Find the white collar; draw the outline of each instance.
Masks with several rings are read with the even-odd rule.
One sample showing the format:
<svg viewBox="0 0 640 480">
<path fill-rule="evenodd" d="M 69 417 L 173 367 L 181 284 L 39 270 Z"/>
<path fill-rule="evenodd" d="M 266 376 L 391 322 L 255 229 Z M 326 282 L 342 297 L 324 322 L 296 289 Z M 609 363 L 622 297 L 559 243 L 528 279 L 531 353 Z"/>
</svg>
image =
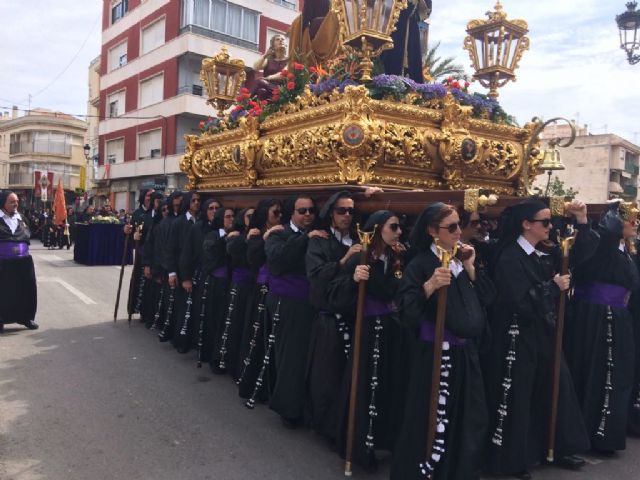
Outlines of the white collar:
<svg viewBox="0 0 640 480">
<path fill-rule="evenodd" d="M 549 254 L 542 252 L 538 250 L 533 246 L 530 243 L 524 236 L 520 235 L 517 240 L 517 242 L 527 255 L 531 255 L 534 251 L 538 256 L 545 256 Z"/>
<path fill-rule="evenodd" d="M 290 227 L 295 233 L 299 233 L 300 231 L 300 229 L 294 224 L 292 220 L 290 220 Z"/>
<path fill-rule="evenodd" d="M 192 221 L 190 220 L 194 217 L 193 216 L 188 210 L 185 214 L 186 217 L 188 221 Z"/>
<path fill-rule="evenodd" d="M 13 216 L 9 216 L 3 209 L 0 209 L 0 218 L 5 218 L 9 220 L 14 220 L 14 219 L 19 221 L 23 219 L 22 218 L 18 211 Z"/>
<path fill-rule="evenodd" d="M 622 240 L 619 245 L 619 247 L 618 247 L 621 252 L 625 252 L 626 250 L 624 240 Z"/>
<path fill-rule="evenodd" d="M 217 231 L 219 231 L 219 235 L 221 238 L 226 236 L 227 233 L 225 229 L 223 228 L 221 228 Z"/>
<path fill-rule="evenodd" d="M 453 275 L 457 278 L 460 273 L 465 269 L 461 261 L 457 257 L 453 257 L 449 264 L 449 268 Z M 431 251 L 435 254 L 437 258 L 440 258 L 440 253 L 434 241 L 431 244 Z"/>
<path fill-rule="evenodd" d="M 346 246 L 351 247 L 353 244 L 353 239 L 351 239 L 350 234 L 343 235 L 339 232 L 333 227 L 329 227 L 334 237 L 341 243 Z"/>
</svg>

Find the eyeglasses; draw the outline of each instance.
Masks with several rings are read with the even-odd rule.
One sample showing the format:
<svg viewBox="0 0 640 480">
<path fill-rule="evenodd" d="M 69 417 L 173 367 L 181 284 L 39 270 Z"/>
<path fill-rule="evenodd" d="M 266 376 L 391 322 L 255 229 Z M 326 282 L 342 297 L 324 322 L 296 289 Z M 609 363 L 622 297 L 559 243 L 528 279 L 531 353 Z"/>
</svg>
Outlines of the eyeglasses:
<svg viewBox="0 0 640 480">
<path fill-rule="evenodd" d="M 276 217 L 281 215 L 281 211 L 279 210 L 275 210 L 271 213 L 275 216 L 276 216 Z"/>
<path fill-rule="evenodd" d="M 543 227 L 546 228 L 550 226 L 552 221 L 550 218 L 546 218 L 544 219 L 536 219 L 530 220 L 530 223 L 536 222 L 540 222 Z"/>
<path fill-rule="evenodd" d="M 351 207 L 335 207 L 333 211 L 339 215 L 345 215 L 347 214 L 353 216 L 355 209 Z"/>
<path fill-rule="evenodd" d="M 208 212 L 209 211 L 213 211 L 217 210 L 218 207 L 214 206 L 215 205 L 211 205 L 207 207 Z"/>
<path fill-rule="evenodd" d="M 393 223 L 387 226 L 392 230 L 390 231 L 397 232 L 400 228 L 400 224 L 398 223 Z"/>
<path fill-rule="evenodd" d="M 448 225 L 440 226 L 439 225 L 439 229 L 444 229 L 448 230 L 448 232 L 452 234 L 458 231 L 461 227 L 459 222 L 455 223 L 453 223 Z"/>
<path fill-rule="evenodd" d="M 306 215 L 308 212 L 311 216 L 312 215 L 316 213 L 316 208 L 314 207 L 311 207 L 307 208 L 300 208 L 296 209 L 296 212 L 300 215 Z"/>
</svg>

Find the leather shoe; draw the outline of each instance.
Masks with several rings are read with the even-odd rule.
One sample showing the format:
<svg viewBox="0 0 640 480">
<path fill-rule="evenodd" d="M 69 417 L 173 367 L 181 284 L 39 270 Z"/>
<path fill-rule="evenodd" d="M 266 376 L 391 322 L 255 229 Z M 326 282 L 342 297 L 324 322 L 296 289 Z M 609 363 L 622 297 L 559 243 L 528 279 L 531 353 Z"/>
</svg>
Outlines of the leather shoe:
<svg viewBox="0 0 640 480">
<path fill-rule="evenodd" d="M 516 478 L 523 480 L 531 480 L 532 478 L 532 476 L 530 472 L 526 470 L 524 470 L 520 472 L 513 475 Z"/>
<path fill-rule="evenodd" d="M 33 330 L 37 330 L 39 327 L 39 325 L 33 320 L 29 320 L 23 324 L 27 329 Z"/>
<path fill-rule="evenodd" d="M 584 466 L 586 462 L 583 458 L 573 455 L 565 456 L 556 459 L 554 463 L 558 466 L 565 469 L 573 470 L 577 470 Z"/>
</svg>

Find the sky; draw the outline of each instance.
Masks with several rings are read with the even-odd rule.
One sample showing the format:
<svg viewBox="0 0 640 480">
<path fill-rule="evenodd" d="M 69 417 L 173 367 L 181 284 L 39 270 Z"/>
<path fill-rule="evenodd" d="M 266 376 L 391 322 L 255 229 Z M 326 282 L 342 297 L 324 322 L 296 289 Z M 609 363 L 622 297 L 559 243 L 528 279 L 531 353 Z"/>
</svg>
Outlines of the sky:
<svg viewBox="0 0 640 480">
<path fill-rule="evenodd" d="M 499 100 L 505 110 L 523 124 L 535 116 L 548 119 L 559 116 L 575 120 L 580 124 L 588 124 L 592 134 L 613 133 L 640 144 L 640 64 L 632 66 L 627 63 L 625 54 L 620 48 L 615 16 L 625 10 L 625 0 L 502 0 L 509 19 L 524 18 L 529 24 L 530 49 L 524 54 L 517 73 L 517 81 L 501 88 Z M 31 108 L 42 107 L 77 115 L 86 113 L 88 90 L 88 65 L 100 52 L 102 0 L 0 0 L 0 17 L 3 21 L 0 30 L 0 112 L 13 105 L 27 110 L 31 93 Z M 486 11 L 493 7 L 495 0 L 433 0 L 433 13 L 431 17 L 430 43 L 441 41 L 439 52 L 444 56 L 452 56 L 472 74 L 468 52 L 462 49 L 466 25 L 470 19 L 483 18 Z M 473 83 L 471 90 L 487 93 L 479 84 Z"/>
</svg>

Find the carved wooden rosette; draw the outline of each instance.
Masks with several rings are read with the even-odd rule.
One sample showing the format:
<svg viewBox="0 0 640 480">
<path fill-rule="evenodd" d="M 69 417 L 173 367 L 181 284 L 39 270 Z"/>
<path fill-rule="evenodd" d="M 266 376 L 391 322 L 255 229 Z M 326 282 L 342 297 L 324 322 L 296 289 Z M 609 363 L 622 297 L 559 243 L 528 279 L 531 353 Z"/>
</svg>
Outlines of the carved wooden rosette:
<svg viewBox="0 0 640 480">
<path fill-rule="evenodd" d="M 502 195 L 517 195 L 523 191 L 523 161 L 526 146 L 533 133 L 532 127 L 519 128 L 470 117 L 471 109 L 460 105 L 448 94 L 438 109 L 392 101 L 371 99 L 363 86 L 349 86 L 344 92 L 316 97 L 306 90 L 297 102 L 259 124 L 255 118 L 242 119 L 239 128 L 211 135 L 186 136 L 187 150 L 180 167 L 189 177 L 191 189 L 210 190 L 234 188 L 306 185 L 379 185 L 383 187 L 462 190 L 472 188 L 487 189 Z M 536 172 L 536 157 L 530 159 L 528 185 Z"/>
</svg>

